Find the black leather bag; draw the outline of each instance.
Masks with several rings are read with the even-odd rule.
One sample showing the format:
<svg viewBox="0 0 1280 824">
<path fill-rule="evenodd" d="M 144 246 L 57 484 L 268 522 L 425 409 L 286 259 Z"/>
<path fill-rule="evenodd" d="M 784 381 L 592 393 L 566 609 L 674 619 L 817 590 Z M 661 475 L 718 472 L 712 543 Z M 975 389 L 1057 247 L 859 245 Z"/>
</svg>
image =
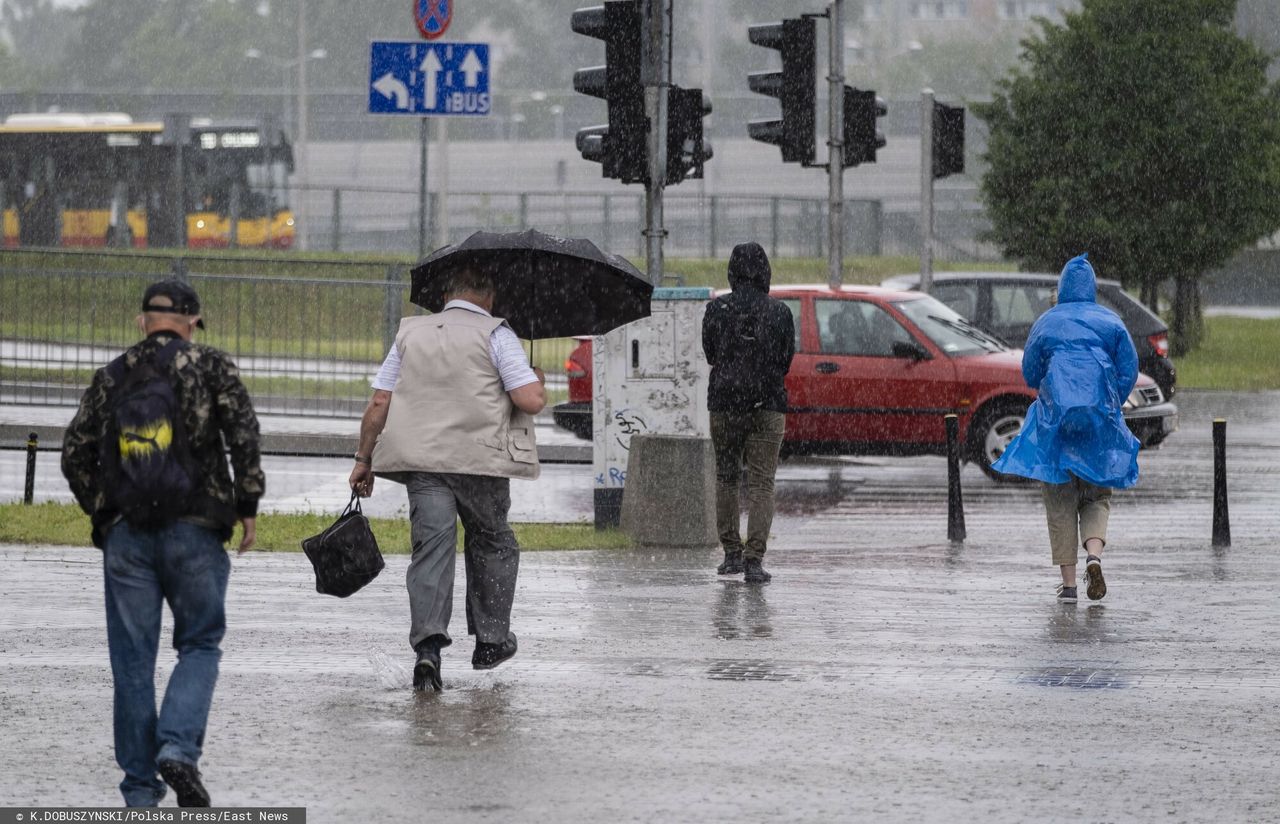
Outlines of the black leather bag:
<svg viewBox="0 0 1280 824">
<path fill-rule="evenodd" d="M 321 533 L 303 541 L 302 548 L 315 569 L 317 592 L 342 597 L 350 596 L 375 578 L 383 568 L 385 564 L 367 519 L 362 513 L 359 498 L 353 491 L 351 500 L 336 522 Z"/>
</svg>

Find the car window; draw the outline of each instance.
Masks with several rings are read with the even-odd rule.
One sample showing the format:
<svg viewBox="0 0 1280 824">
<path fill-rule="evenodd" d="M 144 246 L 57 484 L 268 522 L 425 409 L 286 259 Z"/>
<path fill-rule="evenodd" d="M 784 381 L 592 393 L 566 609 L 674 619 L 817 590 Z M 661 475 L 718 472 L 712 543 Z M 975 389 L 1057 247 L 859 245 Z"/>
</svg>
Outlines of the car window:
<svg viewBox="0 0 1280 824">
<path fill-rule="evenodd" d="M 1164 324 L 1159 317 L 1134 297 L 1113 286 L 1099 286 L 1096 301 L 1101 305 L 1111 309 L 1119 315 L 1132 334 L 1145 335 L 1163 329 Z"/>
<path fill-rule="evenodd" d="M 801 301 L 798 299 L 790 298 L 780 300 L 790 311 L 792 315 L 794 334 L 794 343 L 795 351 L 801 351 Z"/>
<path fill-rule="evenodd" d="M 991 290 L 991 321 L 994 326 L 1026 326 L 1031 324 L 1045 311 L 1051 306 L 1052 288 L 1029 285 L 1009 284 L 993 284 Z"/>
<path fill-rule="evenodd" d="M 892 356 L 893 342 L 913 342 L 911 334 L 886 311 L 875 304 L 868 301 L 820 299 L 815 301 L 815 311 L 817 319 L 821 352 L 827 354 L 874 356 Z"/>
<path fill-rule="evenodd" d="M 940 348 L 950 356 L 970 355 L 1005 350 L 1004 344 L 979 329 L 949 307 L 927 294 L 922 296 L 895 301 L 894 305 L 901 312 Z"/>
<path fill-rule="evenodd" d="M 953 309 L 959 314 L 968 319 L 977 321 L 978 299 L 978 286 L 974 284 L 947 283 L 935 285 L 931 290 L 931 295 Z"/>
</svg>

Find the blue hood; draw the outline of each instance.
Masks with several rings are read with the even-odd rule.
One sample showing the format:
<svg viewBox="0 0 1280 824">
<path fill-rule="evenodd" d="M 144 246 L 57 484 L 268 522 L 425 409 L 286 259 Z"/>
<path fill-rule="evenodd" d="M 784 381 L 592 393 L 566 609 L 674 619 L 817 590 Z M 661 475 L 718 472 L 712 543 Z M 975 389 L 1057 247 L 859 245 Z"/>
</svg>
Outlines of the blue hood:
<svg viewBox="0 0 1280 824">
<path fill-rule="evenodd" d="M 1096 302 L 1096 276 L 1085 252 L 1067 262 L 1061 272 L 1057 290 L 1057 300 L 1058 304 L 1073 302 Z"/>
</svg>

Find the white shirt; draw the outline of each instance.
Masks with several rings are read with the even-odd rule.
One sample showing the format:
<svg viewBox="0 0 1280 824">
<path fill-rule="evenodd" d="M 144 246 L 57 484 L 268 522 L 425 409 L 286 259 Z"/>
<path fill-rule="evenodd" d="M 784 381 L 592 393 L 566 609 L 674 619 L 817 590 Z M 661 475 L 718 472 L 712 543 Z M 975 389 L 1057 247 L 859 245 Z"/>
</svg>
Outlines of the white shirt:
<svg viewBox="0 0 1280 824">
<path fill-rule="evenodd" d="M 499 373 L 505 391 L 510 391 L 538 380 L 524 352 L 522 345 L 513 330 L 504 323 L 493 330 L 489 343 L 491 361 Z M 374 390 L 393 391 L 400 372 L 401 360 L 398 348 L 393 345 L 371 384 Z M 489 317 L 493 316 L 478 305 L 463 300 L 450 300 L 443 309 L 459 308 Z"/>
</svg>

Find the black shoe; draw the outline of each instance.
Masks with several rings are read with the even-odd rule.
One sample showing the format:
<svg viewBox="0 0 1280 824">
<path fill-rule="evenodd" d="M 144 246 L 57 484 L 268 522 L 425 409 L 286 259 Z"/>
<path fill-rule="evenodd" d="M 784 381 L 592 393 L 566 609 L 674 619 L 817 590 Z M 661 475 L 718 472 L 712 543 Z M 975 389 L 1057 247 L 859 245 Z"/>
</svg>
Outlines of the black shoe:
<svg viewBox="0 0 1280 824">
<path fill-rule="evenodd" d="M 1057 601 L 1060 603 L 1068 603 L 1073 604 L 1077 603 L 1077 587 L 1067 587 L 1063 584 L 1057 585 Z"/>
<path fill-rule="evenodd" d="M 1090 555 L 1087 559 L 1085 577 L 1088 598 L 1095 601 L 1100 600 L 1105 596 L 1107 590 L 1105 580 L 1103 576 L 1100 558 Z"/>
<path fill-rule="evenodd" d="M 509 633 L 506 641 L 498 644 L 485 643 L 477 641 L 475 650 L 472 657 L 473 669 L 482 670 L 492 669 L 514 656 L 517 650 L 517 641 L 515 633 Z"/>
<path fill-rule="evenodd" d="M 743 550 L 735 550 L 733 551 L 726 551 L 723 562 L 717 568 L 717 574 L 722 575 L 735 575 L 743 573 Z"/>
<path fill-rule="evenodd" d="M 418 652 L 413 675 L 413 686 L 416 691 L 425 691 L 429 690 L 437 692 L 442 691 L 441 666 L 441 661 L 438 649 L 430 646 L 423 646 Z"/>
<path fill-rule="evenodd" d="M 179 807 L 210 807 L 210 797 L 201 781 L 200 773 L 194 765 L 174 760 L 159 760 L 158 765 L 159 772 L 166 784 L 175 791 Z"/>
<path fill-rule="evenodd" d="M 771 574 L 765 571 L 763 567 L 761 558 L 746 558 L 743 565 L 744 573 L 744 581 L 747 583 L 765 583 L 771 580 Z"/>
</svg>

